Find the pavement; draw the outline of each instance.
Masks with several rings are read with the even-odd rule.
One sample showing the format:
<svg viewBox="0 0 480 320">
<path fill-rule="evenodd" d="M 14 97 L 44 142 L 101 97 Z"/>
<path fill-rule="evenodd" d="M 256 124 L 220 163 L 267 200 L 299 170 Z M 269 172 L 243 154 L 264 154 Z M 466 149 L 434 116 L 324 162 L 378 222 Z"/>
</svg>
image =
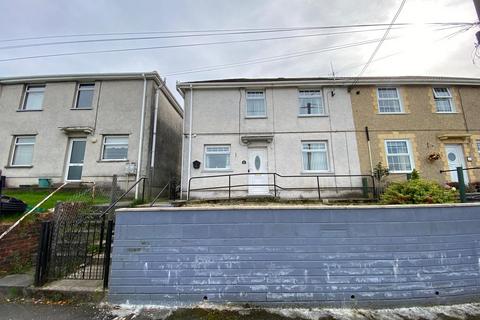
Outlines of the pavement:
<svg viewBox="0 0 480 320">
<path fill-rule="evenodd" d="M 0 303 L 0 320 L 7 320 L 149 320 L 454 320 L 458 319 L 475 320 L 480 320 L 480 304 L 469 304 L 450 306 L 420 307 L 393 309 L 370 310 L 364 309 L 318 309 L 314 308 L 306 309 L 269 309 L 199 306 L 188 309 L 171 309 L 159 307 L 119 306 L 113 306 L 102 304 L 87 304 L 75 305 L 71 304 L 59 305 L 54 302 L 40 302 L 36 300 L 24 300 L 8 303 Z"/>
<path fill-rule="evenodd" d="M 100 301 L 104 298 L 104 293 L 101 280 L 61 280 L 50 283 L 41 288 L 33 288 L 33 276 L 29 274 L 18 274 L 4 277 L 0 279 L 0 320 L 130 320 L 281 320 L 438 320 L 454 320 L 459 319 L 480 320 L 480 303 L 475 303 L 458 305 L 371 310 L 366 309 L 286 308 L 260 308 L 225 306 L 220 306 L 208 303 L 204 303 L 188 308 L 172 308 L 156 306 L 112 305 Z"/>
</svg>

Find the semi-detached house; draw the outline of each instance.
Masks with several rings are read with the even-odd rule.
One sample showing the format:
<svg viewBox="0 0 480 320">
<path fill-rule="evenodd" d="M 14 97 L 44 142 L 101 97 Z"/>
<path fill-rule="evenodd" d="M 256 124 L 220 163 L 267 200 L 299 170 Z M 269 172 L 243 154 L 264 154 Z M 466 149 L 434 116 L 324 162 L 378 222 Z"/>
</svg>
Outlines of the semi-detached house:
<svg viewBox="0 0 480 320">
<path fill-rule="evenodd" d="M 318 194 L 317 185 L 321 185 L 323 195 L 340 190 L 357 192 L 362 186 L 359 158 L 350 97 L 347 87 L 338 85 L 331 79 L 233 79 L 183 83 L 177 85 L 184 97 L 185 107 L 182 182 L 183 197 L 194 198 L 211 198 L 231 196 L 258 196 L 273 195 L 290 198 L 314 197 Z"/>
<path fill-rule="evenodd" d="M 179 174 L 181 153 L 181 132 L 183 111 L 163 81 L 156 72 L 145 73 L 61 75 L 6 78 L 0 79 L 0 164 L 7 187 L 17 187 L 23 185 L 37 185 L 39 178 L 48 179 L 53 183 L 90 181 L 110 183 L 114 174 L 132 181 L 145 176 L 150 187 L 160 187 Z"/>
<path fill-rule="evenodd" d="M 186 198 L 207 198 L 273 195 L 288 198 L 314 198 L 318 196 L 327 197 L 362 192 L 362 187 L 373 185 L 369 178 L 378 162 L 390 169 L 390 179 L 405 179 L 407 173 L 416 168 L 423 177 L 443 183 L 459 181 L 455 172 L 439 172 L 460 166 L 465 167 L 480 166 L 480 119 L 478 115 L 480 108 L 480 79 L 428 77 L 365 77 L 361 78 L 314 78 L 228 79 L 178 83 L 178 88 L 185 100 L 185 112 L 183 138 L 182 195 Z M 480 181 L 480 170 L 471 170 L 466 173 L 467 182 Z"/>
</svg>

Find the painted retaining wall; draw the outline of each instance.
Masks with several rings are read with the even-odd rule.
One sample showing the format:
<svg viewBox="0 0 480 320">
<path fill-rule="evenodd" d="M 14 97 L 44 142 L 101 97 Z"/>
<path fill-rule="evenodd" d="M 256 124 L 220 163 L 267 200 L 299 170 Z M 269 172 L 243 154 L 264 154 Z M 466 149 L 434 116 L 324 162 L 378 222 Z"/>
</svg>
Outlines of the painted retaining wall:
<svg viewBox="0 0 480 320">
<path fill-rule="evenodd" d="M 196 303 L 206 299 L 211 302 L 245 302 L 261 304 L 308 304 L 324 306 L 350 306 L 355 305 L 368 307 L 454 303 L 473 301 L 480 293 L 480 258 L 479 253 L 480 205 L 456 205 L 454 206 L 383 207 L 263 208 L 222 208 L 122 209 L 117 211 L 109 296 L 112 303 L 161 304 L 183 304 Z"/>
</svg>

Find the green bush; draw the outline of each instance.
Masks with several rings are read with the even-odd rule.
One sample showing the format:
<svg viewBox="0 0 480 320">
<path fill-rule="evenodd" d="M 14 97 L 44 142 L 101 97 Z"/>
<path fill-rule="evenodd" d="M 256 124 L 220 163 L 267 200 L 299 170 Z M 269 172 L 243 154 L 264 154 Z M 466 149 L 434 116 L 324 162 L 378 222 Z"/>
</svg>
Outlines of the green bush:
<svg viewBox="0 0 480 320">
<path fill-rule="evenodd" d="M 457 190 L 447 189 L 435 182 L 421 179 L 417 176 L 416 178 L 403 182 L 395 182 L 390 184 L 387 188 L 385 192 L 381 197 L 381 203 L 386 204 L 423 204 L 444 203 L 457 202 L 458 195 Z"/>
</svg>

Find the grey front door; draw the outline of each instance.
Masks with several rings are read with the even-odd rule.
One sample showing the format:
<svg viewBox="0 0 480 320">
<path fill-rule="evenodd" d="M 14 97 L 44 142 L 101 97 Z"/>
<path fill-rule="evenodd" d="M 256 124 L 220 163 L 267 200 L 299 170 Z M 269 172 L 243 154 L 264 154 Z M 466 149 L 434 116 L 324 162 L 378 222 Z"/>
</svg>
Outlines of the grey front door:
<svg viewBox="0 0 480 320">
<path fill-rule="evenodd" d="M 86 138 L 76 138 L 70 140 L 68 157 L 67 162 L 67 167 L 65 179 L 67 181 L 81 181 L 84 162 L 85 151 L 86 143 Z"/>
</svg>

